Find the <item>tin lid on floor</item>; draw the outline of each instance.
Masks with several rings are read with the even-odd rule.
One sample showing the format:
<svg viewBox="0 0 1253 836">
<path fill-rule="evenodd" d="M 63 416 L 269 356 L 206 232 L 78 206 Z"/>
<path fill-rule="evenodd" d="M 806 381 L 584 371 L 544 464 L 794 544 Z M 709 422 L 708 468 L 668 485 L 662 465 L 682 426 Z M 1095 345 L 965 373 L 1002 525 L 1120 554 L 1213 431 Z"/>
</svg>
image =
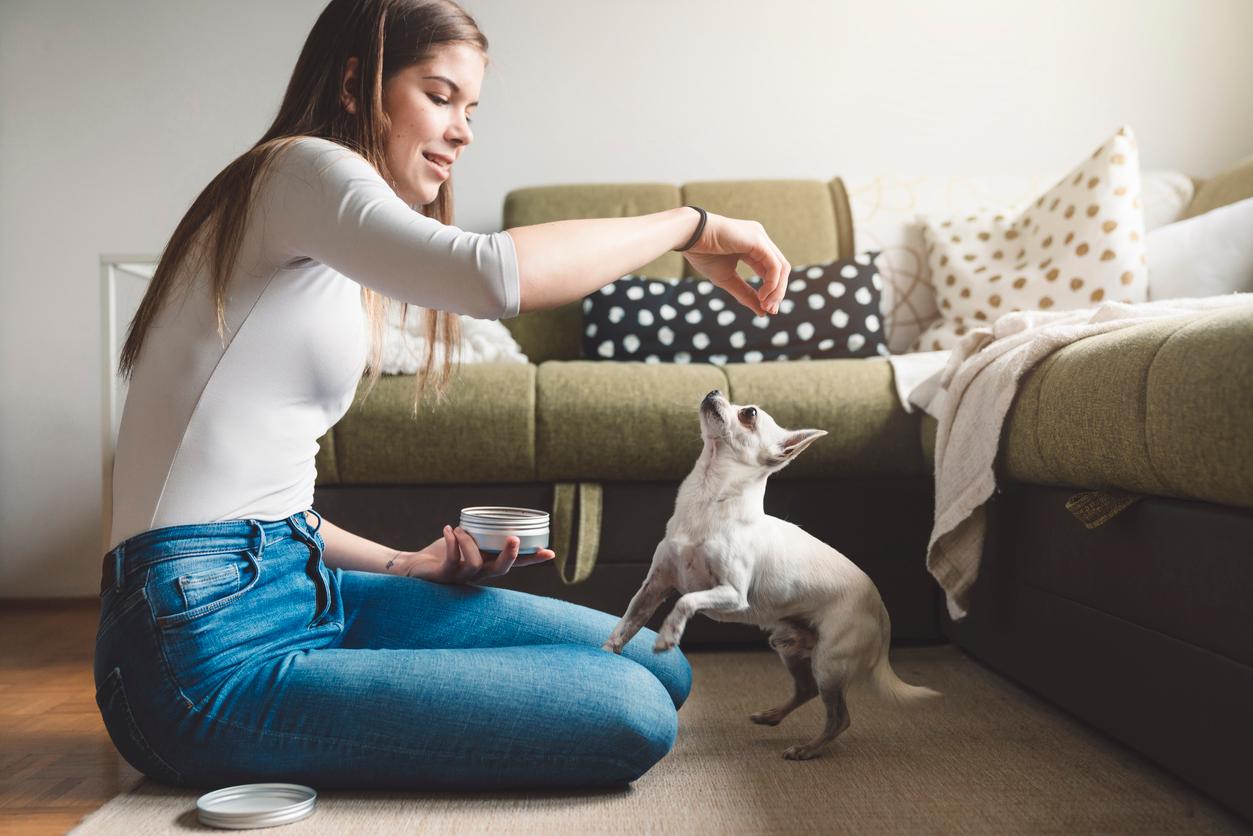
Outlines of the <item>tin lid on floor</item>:
<svg viewBox="0 0 1253 836">
<path fill-rule="evenodd" d="M 232 786 L 212 791 L 201 796 L 197 801 L 198 818 L 201 823 L 212 827 L 232 829 L 262 828 L 286 824 L 306 818 L 314 812 L 317 793 L 312 787 L 287 783 L 255 783 Z"/>
</svg>

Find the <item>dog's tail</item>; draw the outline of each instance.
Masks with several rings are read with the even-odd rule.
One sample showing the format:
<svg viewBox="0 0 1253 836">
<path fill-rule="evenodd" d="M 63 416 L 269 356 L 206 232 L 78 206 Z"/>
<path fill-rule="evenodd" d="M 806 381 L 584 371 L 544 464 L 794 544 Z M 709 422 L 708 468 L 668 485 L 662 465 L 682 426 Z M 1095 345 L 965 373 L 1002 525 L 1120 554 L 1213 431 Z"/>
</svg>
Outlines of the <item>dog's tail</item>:
<svg viewBox="0 0 1253 836">
<path fill-rule="evenodd" d="M 880 694 L 901 704 L 907 704 L 942 696 L 940 692 L 926 687 L 913 685 L 906 683 L 897 677 L 890 665 L 886 651 L 871 671 L 871 679 Z"/>
<path fill-rule="evenodd" d="M 890 617 L 880 599 L 878 605 L 879 648 L 878 657 L 869 672 L 869 677 L 880 694 L 900 704 L 908 704 L 943 696 L 940 692 L 921 686 L 911 685 L 899 679 L 891 667 L 889 660 L 890 639 L 891 635 Z"/>
</svg>

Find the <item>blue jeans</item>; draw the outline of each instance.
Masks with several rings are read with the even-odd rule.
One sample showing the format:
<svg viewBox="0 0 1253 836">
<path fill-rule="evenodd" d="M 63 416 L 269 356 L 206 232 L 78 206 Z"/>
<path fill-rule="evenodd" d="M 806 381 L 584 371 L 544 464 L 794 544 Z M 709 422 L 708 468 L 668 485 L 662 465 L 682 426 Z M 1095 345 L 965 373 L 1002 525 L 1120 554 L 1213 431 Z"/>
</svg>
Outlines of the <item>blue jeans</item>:
<svg viewBox="0 0 1253 836">
<path fill-rule="evenodd" d="M 677 736 L 677 711 L 691 688 L 691 668 L 679 650 L 653 653 L 654 632 L 645 628 L 618 655 L 599 649 L 618 619 L 612 615 L 551 598 L 473 584 L 446 585 L 393 575 L 328 568 L 322 559 L 324 541 L 302 512 L 280 521 L 237 520 L 160 528 L 131 537 L 107 555 L 94 665 L 97 699 L 107 731 L 129 764 L 160 783 L 213 788 L 243 782 L 285 781 L 325 788 L 492 789 L 618 785 L 636 779 L 668 752 Z"/>
</svg>

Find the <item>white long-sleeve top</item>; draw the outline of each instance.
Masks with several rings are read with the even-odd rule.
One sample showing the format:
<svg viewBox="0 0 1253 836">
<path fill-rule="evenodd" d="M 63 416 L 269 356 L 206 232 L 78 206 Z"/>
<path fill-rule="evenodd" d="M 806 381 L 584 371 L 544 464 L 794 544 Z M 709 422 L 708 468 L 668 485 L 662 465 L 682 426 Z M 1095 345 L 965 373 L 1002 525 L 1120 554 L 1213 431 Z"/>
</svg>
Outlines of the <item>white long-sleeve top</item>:
<svg viewBox="0 0 1253 836">
<path fill-rule="evenodd" d="M 115 450 L 113 477 L 113 510 L 109 550 L 136 534 L 161 527 L 237 519 L 279 520 L 312 506 L 319 438 L 347 412 L 364 370 L 369 345 L 362 287 L 420 306 L 487 319 L 516 317 L 521 302 L 515 245 L 507 232 L 471 233 L 411 210 L 363 157 L 329 140 L 303 137 L 282 153 L 258 186 L 227 293 L 225 347 L 217 332 L 208 264 L 201 266 L 186 288 L 170 294 L 152 323 L 132 371 Z"/>
</svg>

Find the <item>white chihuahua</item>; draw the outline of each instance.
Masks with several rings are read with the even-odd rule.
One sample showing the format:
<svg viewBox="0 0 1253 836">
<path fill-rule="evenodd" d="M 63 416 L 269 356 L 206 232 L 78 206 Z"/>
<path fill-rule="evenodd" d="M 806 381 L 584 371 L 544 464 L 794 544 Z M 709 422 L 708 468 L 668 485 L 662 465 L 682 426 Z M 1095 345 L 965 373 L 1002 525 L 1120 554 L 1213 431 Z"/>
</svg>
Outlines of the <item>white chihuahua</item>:
<svg viewBox="0 0 1253 836">
<path fill-rule="evenodd" d="M 683 480 L 662 541 L 657 545 L 647 577 L 603 647 L 618 654 L 674 588 L 682 595 L 661 627 L 654 651 L 665 651 L 677 645 L 689 618 L 699 611 L 717 620 L 752 623 L 770 632 L 770 642 L 794 679 L 794 695 L 783 705 L 751 715 L 752 722 L 774 726 L 801 704 L 820 694 L 826 706 L 826 726 L 813 741 L 786 749 L 785 759 L 810 759 L 851 724 L 844 691 L 856 680 L 867 675 L 880 692 L 903 703 L 940 694 L 934 690 L 902 683 L 889 666 L 890 621 L 877 589 L 868 576 L 840 553 L 791 522 L 764 514 L 765 481 L 827 431 L 814 429 L 786 431 L 759 407 L 733 405 L 716 389 L 702 399 L 699 412 L 704 447 L 693 471 Z"/>
</svg>

